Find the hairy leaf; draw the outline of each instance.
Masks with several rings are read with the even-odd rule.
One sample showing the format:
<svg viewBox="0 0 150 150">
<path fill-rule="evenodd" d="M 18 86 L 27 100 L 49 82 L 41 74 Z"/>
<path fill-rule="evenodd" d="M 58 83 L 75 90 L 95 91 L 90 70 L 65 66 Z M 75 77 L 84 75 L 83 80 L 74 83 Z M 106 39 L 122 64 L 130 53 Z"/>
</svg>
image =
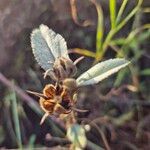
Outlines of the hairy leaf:
<svg viewBox="0 0 150 150">
<path fill-rule="evenodd" d="M 67 46 L 65 41 L 63 37 L 61 35 L 57 34 L 52 30 L 47 27 L 47 26 L 42 24 L 38 29 L 34 29 L 31 34 L 31 44 L 33 53 L 35 58 L 41 67 L 45 70 L 51 69 L 56 58 L 63 56 L 63 57 L 68 58 L 69 58 L 67 50 Z"/>
<path fill-rule="evenodd" d="M 57 34 L 52 30 L 47 27 L 47 26 L 42 24 L 41 26 L 40 24 L 40 30 L 42 35 L 46 42 L 48 46 L 51 50 L 52 53 L 55 58 L 57 58 L 61 56 L 67 57 L 68 59 L 68 54 L 66 42 L 64 38 L 59 34 Z"/>
<path fill-rule="evenodd" d="M 77 78 L 77 82 L 78 86 L 88 85 L 92 84 L 96 84 L 106 78 L 120 70 L 122 68 L 128 65 L 129 63 L 130 62 L 124 59 L 118 58 L 115 59 L 110 59 L 106 61 L 99 63 L 94 66 L 87 71 Z"/>
</svg>

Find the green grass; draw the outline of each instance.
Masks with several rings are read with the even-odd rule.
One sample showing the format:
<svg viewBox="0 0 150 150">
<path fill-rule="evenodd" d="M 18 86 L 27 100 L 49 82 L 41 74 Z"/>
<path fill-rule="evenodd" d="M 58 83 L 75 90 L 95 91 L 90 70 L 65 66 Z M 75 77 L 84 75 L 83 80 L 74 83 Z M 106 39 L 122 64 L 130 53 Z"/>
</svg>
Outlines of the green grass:
<svg viewBox="0 0 150 150">
<path fill-rule="evenodd" d="M 17 104 L 16 93 L 13 91 L 12 90 L 9 96 L 11 102 L 11 106 L 12 112 L 13 120 L 15 131 L 17 142 L 19 149 L 22 149 L 22 145 L 21 132 L 19 121 L 19 117 Z"/>
<path fill-rule="evenodd" d="M 104 22 L 104 17 L 103 10 L 101 6 L 97 1 L 93 0 L 90 1 L 95 5 L 98 17 L 97 20 L 96 43 L 95 41 L 96 48 L 95 52 L 92 52 L 91 50 L 78 48 L 73 50 L 74 52 L 85 56 L 94 58 L 94 63 L 97 63 L 102 60 L 105 59 L 105 55 L 109 47 L 116 52 L 116 57 L 124 57 L 130 60 L 135 64 L 130 66 L 130 71 L 126 69 L 120 72 L 115 83 L 115 85 L 120 85 L 124 78 L 126 74 L 127 74 L 131 73 L 132 79 L 138 78 L 133 74 L 138 70 L 138 66 L 136 66 L 136 63 L 142 55 L 141 51 L 138 47 L 138 51 L 133 50 L 133 42 L 137 36 L 138 35 L 141 39 L 143 36 L 143 31 L 147 32 L 147 39 L 148 37 L 148 33 L 150 28 L 150 24 L 146 24 L 142 25 L 139 22 L 140 20 L 140 16 L 143 11 L 141 7 L 143 0 L 137 0 L 134 8 L 123 18 L 123 16 L 126 10 L 126 7 L 129 1 L 127 0 L 122 1 L 122 3 L 118 11 L 118 13 L 116 9 L 116 0 L 111 0 L 109 1 L 110 19 L 111 27 L 108 33 L 106 33 L 106 37 L 104 39 L 104 29 L 105 31 Z M 120 32 L 122 29 L 131 19 L 135 20 L 133 24 L 133 27 L 129 33 L 130 34 L 126 37 L 121 37 L 121 38 L 116 36 L 118 32 Z M 138 40 L 134 45 L 138 45 L 144 41 L 142 40 Z M 134 55 L 131 60 L 129 56 L 129 54 L 133 51 Z M 134 82 L 133 80 L 133 84 L 135 84 Z"/>
</svg>

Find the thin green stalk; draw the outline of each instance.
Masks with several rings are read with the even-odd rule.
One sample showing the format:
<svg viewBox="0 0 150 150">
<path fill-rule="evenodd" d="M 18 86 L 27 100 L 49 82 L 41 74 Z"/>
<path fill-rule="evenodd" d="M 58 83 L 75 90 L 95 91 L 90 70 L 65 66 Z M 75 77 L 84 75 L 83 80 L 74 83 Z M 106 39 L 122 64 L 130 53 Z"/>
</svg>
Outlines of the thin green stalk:
<svg viewBox="0 0 150 150">
<path fill-rule="evenodd" d="M 117 74 L 117 76 L 113 86 L 115 87 L 119 87 L 122 81 L 127 75 L 128 73 L 129 75 L 130 70 L 127 68 L 126 68 L 122 70 Z"/>
<path fill-rule="evenodd" d="M 150 24 L 146 24 L 142 26 L 138 28 L 137 28 L 131 32 L 130 33 L 126 39 L 125 39 L 124 43 L 121 48 L 120 52 L 117 54 L 117 58 L 120 54 L 124 53 L 125 48 L 128 44 L 129 43 L 134 39 L 134 36 L 135 38 L 137 34 L 143 30 L 148 29 L 150 29 Z M 126 55 L 128 54 L 127 50 L 126 53 L 125 51 Z"/>
<path fill-rule="evenodd" d="M 28 145 L 28 149 L 32 150 L 33 148 L 34 150 L 34 145 L 36 138 L 36 134 L 35 136 L 34 134 L 30 136 Z"/>
<path fill-rule="evenodd" d="M 104 55 L 107 48 L 109 44 L 109 43 L 115 34 L 129 21 L 135 14 L 139 9 L 143 1 L 144 0 L 139 0 L 137 5 L 136 6 L 128 15 L 118 26 L 117 25 L 115 29 L 111 29 L 106 38 L 103 44 L 102 50 L 98 57 L 97 56 L 96 62 L 97 62 L 102 59 L 103 55 Z"/>
<path fill-rule="evenodd" d="M 103 44 L 102 50 L 100 54 L 98 56 L 96 61 L 99 62 L 97 61 L 101 60 L 108 46 L 110 41 L 111 41 L 112 38 L 115 34 L 116 33 L 115 30 L 110 30 L 110 31 L 107 36 Z"/>
<path fill-rule="evenodd" d="M 11 97 L 10 97 L 12 105 L 12 111 L 14 124 L 16 136 L 19 148 L 20 149 L 22 149 L 22 145 L 21 134 L 19 120 L 19 116 L 17 106 L 17 101 L 15 92 L 14 91 L 11 93 Z"/>
<path fill-rule="evenodd" d="M 116 24 L 118 24 L 121 19 L 123 13 L 127 4 L 128 0 L 123 0 L 123 2 L 119 10 L 116 20 Z"/>
<path fill-rule="evenodd" d="M 102 44 L 103 40 L 104 28 L 103 23 L 104 21 L 102 8 L 100 4 L 95 1 L 97 0 L 91 0 L 91 1 L 95 6 L 97 11 L 98 17 L 97 26 L 96 41 L 96 58 L 98 54 L 101 53 Z"/>
<path fill-rule="evenodd" d="M 148 29 L 150 29 L 150 24 L 146 24 L 142 26 L 138 28 L 137 28 L 131 32 L 130 33 L 126 39 L 124 44 L 126 44 L 130 42 L 137 34 L 143 30 Z"/>
<path fill-rule="evenodd" d="M 123 45 L 126 38 L 122 37 L 122 38 L 115 39 L 111 40 L 110 46 L 111 45 L 113 46 L 118 45 Z"/>
<path fill-rule="evenodd" d="M 111 25 L 111 29 L 114 29 L 116 25 L 116 0 L 109 0 L 109 4 L 110 14 Z"/>
<path fill-rule="evenodd" d="M 124 54 L 123 58 L 124 57 L 128 57 L 127 56 L 129 53 L 130 52 L 128 47 L 133 39 L 135 39 L 136 35 L 143 30 L 148 29 L 150 28 L 150 24 L 146 24 L 141 27 L 137 28 L 131 32 L 128 36 L 124 41 L 124 43 L 120 49 L 120 50 L 116 57 L 118 57 L 121 55 L 119 54 Z M 125 76 L 128 72 L 128 70 L 123 70 L 121 71 L 120 71 L 115 82 L 114 86 L 119 86 L 121 82 Z M 137 56 L 139 52 L 137 53 L 136 54 L 137 58 L 134 56 L 132 60 L 132 62 L 135 61 L 133 62 L 137 61 L 137 59 L 141 56 Z M 135 67 L 130 65 L 132 67 L 131 70 L 135 70 Z M 133 76 L 136 74 L 132 73 L 132 77 Z M 140 53 L 139 55 L 141 55 Z"/>
<path fill-rule="evenodd" d="M 120 24 L 118 24 L 118 25 L 115 30 L 116 30 L 117 33 L 130 19 L 136 14 L 136 13 L 140 8 L 143 1 L 144 0 L 139 0 L 137 5 L 136 6 L 127 16 L 127 18 L 126 16 Z"/>
</svg>

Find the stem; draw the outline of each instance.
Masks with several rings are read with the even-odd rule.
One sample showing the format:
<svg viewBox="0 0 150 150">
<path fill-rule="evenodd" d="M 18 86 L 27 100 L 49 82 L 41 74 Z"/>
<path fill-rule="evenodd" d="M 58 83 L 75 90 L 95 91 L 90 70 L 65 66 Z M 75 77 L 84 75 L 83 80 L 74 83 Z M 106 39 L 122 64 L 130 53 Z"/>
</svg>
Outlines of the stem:
<svg viewBox="0 0 150 150">
<path fill-rule="evenodd" d="M 18 112 L 17 105 L 17 101 L 15 92 L 13 91 L 10 98 L 11 98 L 12 107 L 12 111 L 14 124 L 15 131 L 17 139 L 17 141 L 19 149 L 22 149 L 22 144 L 21 135 L 20 126 Z"/>
<path fill-rule="evenodd" d="M 97 13 L 98 16 L 97 25 L 96 40 L 96 56 L 95 56 L 96 58 L 98 54 L 101 53 L 102 46 L 103 40 L 104 29 L 104 25 L 103 21 L 104 23 L 103 11 L 101 5 L 99 3 L 98 4 L 96 0 L 90 0 L 95 6 Z"/>
<path fill-rule="evenodd" d="M 116 0 L 109 0 L 109 4 L 110 14 L 111 25 L 111 29 L 114 29 L 116 25 Z"/>
<path fill-rule="evenodd" d="M 115 34 L 129 21 L 135 14 L 139 9 L 143 1 L 144 0 L 139 0 L 137 6 L 130 12 L 132 13 L 129 13 L 125 19 L 119 24 L 117 24 L 119 25 L 115 27 L 117 28 L 111 29 L 106 38 L 103 44 L 101 53 L 100 53 L 98 54 L 100 55 L 96 56 L 95 63 L 102 59 L 103 55 L 104 55 L 109 44 L 109 43 Z"/>
<path fill-rule="evenodd" d="M 112 31 L 111 29 L 107 36 L 103 44 L 102 50 L 100 54 L 99 52 L 99 54 L 96 58 L 96 61 L 94 62 L 97 62 L 101 60 L 108 46 L 110 41 L 115 34 L 117 32 L 113 29 Z"/>
<path fill-rule="evenodd" d="M 118 24 L 120 20 L 125 8 L 127 4 L 128 0 L 123 0 L 123 2 L 119 10 L 116 20 L 116 24 Z"/>
</svg>

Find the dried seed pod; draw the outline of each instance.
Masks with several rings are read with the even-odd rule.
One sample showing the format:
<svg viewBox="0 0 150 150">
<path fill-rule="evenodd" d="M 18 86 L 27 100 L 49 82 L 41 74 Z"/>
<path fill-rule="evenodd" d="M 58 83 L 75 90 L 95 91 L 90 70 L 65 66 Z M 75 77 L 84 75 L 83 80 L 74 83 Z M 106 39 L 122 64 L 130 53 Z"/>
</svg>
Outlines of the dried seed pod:
<svg viewBox="0 0 150 150">
<path fill-rule="evenodd" d="M 69 90 L 64 86 L 60 84 L 56 84 L 56 86 L 52 85 L 53 84 L 47 84 L 43 90 L 43 94 L 34 92 L 28 92 L 35 95 L 39 97 L 40 97 L 39 104 L 40 102 L 40 107 L 42 108 L 45 113 L 41 121 L 42 124 L 44 121 L 48 116 L 48 115 L 55 114 L 59 115 L 62 114 L 67 114 L 71 112 L 72 111 L 72 107 L 74 104 L 71 97 Z"/>
<path fill-rule="evenodd" d="M 61 57 L 57 59 L 56 60 L 54 63 L 53 68 L 53 72 L 55 76 L 59 81 L 62 80 L 67 79 L 65 78 L 73 77 L 76 73 L 77 69 L 73 62 L 71 60 L 66 58 Z"/>
<path fill-rule="evenodd" d="M 63 86 L 68 89 L 70 93 L 72 96 L 73 98 L 73 95 L 77 89 L 77 84 L 75 79 L 71 78 L 65 78 L 67 79 L 63 80 Z"/>
</svg>

